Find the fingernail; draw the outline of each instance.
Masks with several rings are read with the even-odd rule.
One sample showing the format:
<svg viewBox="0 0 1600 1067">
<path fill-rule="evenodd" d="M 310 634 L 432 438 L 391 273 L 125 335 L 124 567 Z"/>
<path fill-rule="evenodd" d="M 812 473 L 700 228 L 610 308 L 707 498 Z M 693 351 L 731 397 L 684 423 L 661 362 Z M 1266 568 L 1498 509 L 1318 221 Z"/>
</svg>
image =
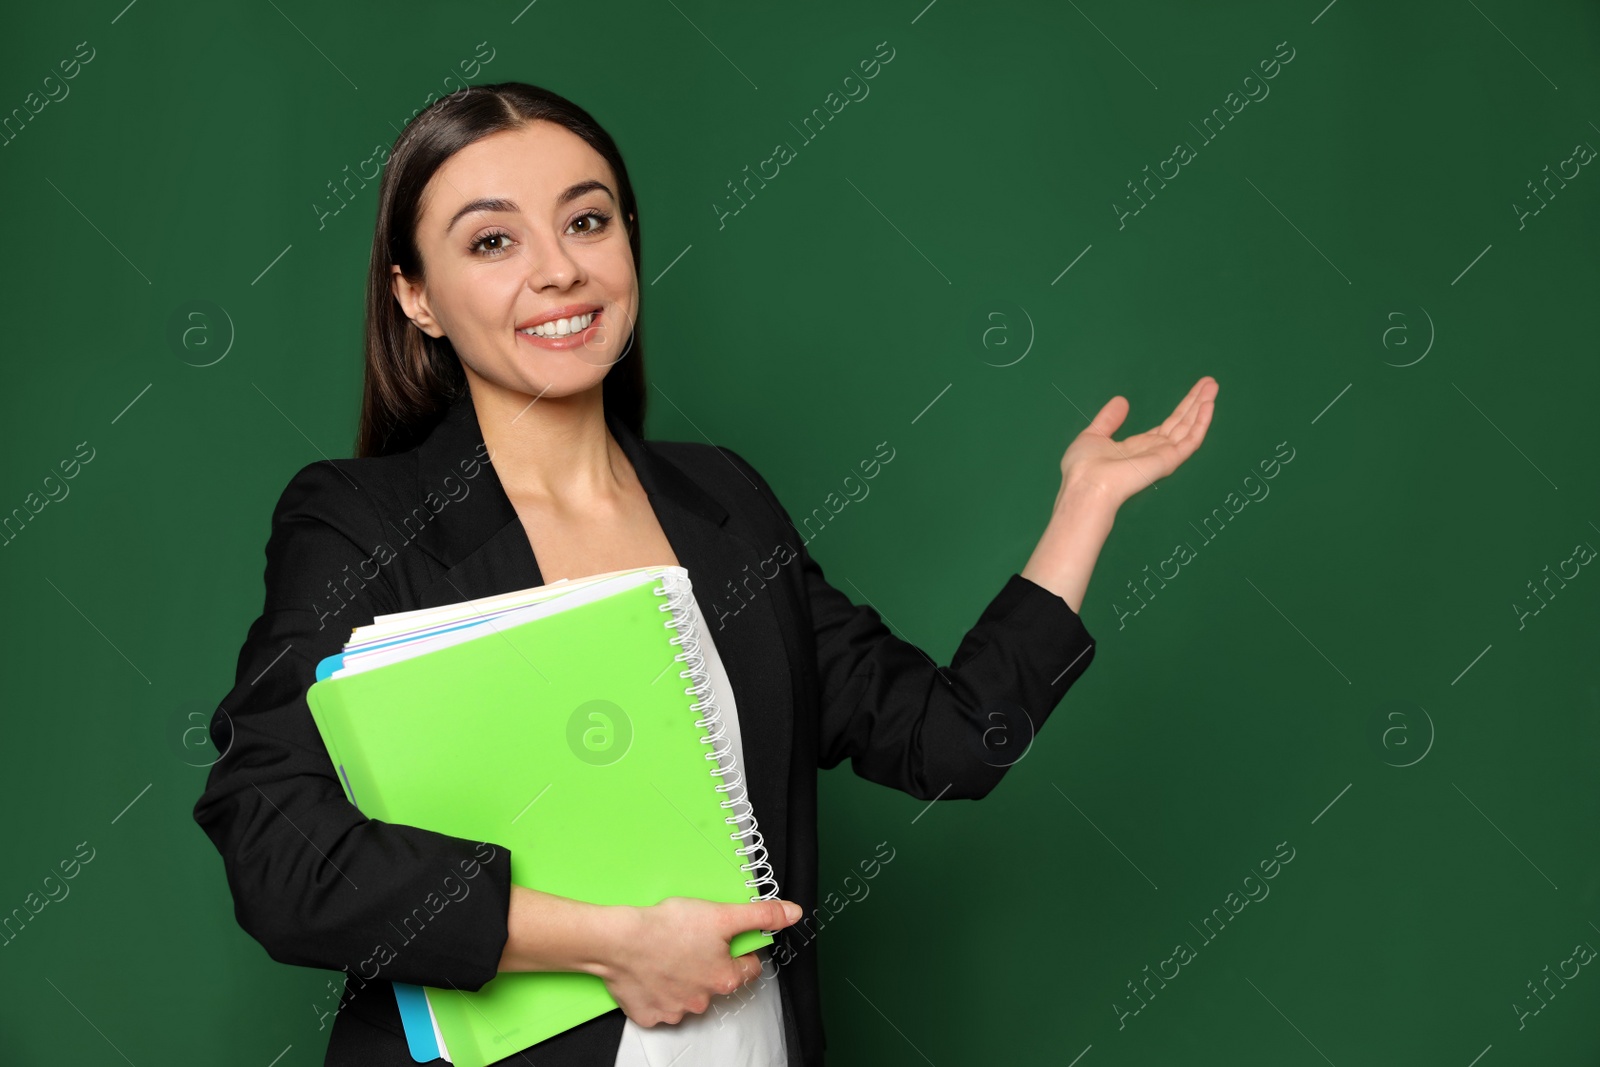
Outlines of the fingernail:
<svg viewBox="0 0 1600 1067">
<path fill-rule="evenodd" d="M 791 923 L 797 920 L 801 916 L 802 910 L 799 905 L 791 902 L 785 902 L 784 909 L 786 917 Z"/>
</svg>

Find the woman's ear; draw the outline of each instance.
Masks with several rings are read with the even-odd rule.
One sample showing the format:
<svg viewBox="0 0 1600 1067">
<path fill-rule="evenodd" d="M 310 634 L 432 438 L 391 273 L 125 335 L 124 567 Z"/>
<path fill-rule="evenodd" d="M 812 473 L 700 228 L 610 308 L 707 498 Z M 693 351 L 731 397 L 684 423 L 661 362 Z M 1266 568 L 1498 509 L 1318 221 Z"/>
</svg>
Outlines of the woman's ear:
<svg viewBox="0 0 1600 1067">
<path fill-rule="evenodd" d="M 422 331 L 432 337 L 442 337 L 444 332 L 434 319 L 427 305 L 426 290 L 424 284 L 406 278 L 399 265 L 391 265 L 393 293 L 408 318 Z"/>
</svg>

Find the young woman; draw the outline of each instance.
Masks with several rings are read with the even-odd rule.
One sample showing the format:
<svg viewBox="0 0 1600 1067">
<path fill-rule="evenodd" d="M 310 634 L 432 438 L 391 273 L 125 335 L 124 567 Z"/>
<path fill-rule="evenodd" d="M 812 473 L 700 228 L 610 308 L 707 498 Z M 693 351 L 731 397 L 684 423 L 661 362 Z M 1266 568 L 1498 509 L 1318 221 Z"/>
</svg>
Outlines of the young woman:
<svg viewBox="0 0 1600 1067">
<path fill-rule="evenodd" d="M 193 814 L 222 854 L 240 925 L 278 961 L 347 972 L 326 1063 L 410 1065 L 391 982 L 476 990 L 502 970 L 576 970 L 600 976 L 621 1007 L 526 1050 L 526 1062 L 583 1065 L 822 1063 L 823 1036 L 811 914 L 817 903 L 816 772 L 850 759 L 857 774 L 925 800 L 984 797 L 1014 762 L 996 742 L 1032 737 L 1093 658 L 1094 643 L 1078 614 L 1095 560 L 1121 503 L 1183 462 L 1204 439 L 1218 385 L 1203 376 L 1159 427 L 1114 443 L 1128 403 L 1114 396 L 1067 448 L 1051 520 L 1024 568 L 1008 577 L 944 668 L 829 584 L 770 487 L 738 453 L 706 443 L 645 441 L 640 305 L 641 220 L 623 160 L 609 135 L 579 106 L 533 85 L 476 85 L 431 104 L 398 137 L 382 180 L 367 296 L 366 372 L 357 459 L 315 462 L 296 472 L 275 507 L 267 550 L 265 606 L 241 649 L 235 684 L 211 724 L 220 753 Z M 782 898 L 738 905 L 675 897 L 647 907 L 597 905 L 511 885 L 508 848 L 365 818 L 346 801 L 304 700 L 317 663 L 375 615 L 443 604 L 611 570 L 659 563 L 686 567 L 706 626 L 701 651 L 727 677 L 737 705 L 722 709 Z M 780 930 L 774 946 L 734 959 L 729 939 L 745 929 Z"/>
</svg>

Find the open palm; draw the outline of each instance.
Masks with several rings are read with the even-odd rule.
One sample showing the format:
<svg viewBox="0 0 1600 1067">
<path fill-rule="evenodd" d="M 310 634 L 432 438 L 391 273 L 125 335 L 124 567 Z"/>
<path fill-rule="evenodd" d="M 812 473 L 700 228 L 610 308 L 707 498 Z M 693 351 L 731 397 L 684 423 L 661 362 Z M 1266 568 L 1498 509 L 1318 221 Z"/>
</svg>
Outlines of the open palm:
<svg viewBox="0 0 1600 1067">
<path fill-rule="evenodd" d="M 1094 487 L 1118 504 L 1174 471 L 1201 445 L 1210 422 L 1219 385 L 1210 375 L 1201 377 L 1160 426 L 1115 442 L 1110 435 L 1121 426 L 1129 411 L 1129 401 L 1119 394 L 1110 399 L 1065 451 L 1061 464 L 1064 481 Z"/>
</svg>

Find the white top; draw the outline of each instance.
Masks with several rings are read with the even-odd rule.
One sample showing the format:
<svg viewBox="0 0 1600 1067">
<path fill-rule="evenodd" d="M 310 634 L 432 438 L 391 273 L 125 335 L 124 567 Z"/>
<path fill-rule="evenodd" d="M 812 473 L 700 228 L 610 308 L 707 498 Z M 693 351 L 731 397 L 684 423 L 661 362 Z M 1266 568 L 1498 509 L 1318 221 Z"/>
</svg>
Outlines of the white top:
<svg viewBox="0 0 1600 1067">
<path fill-rule="evenodd" d="M 640 1026 L 628 1018 L 625 1022 L 615 1067 L 688 1067 L 699 1064 L 715 1064 L 719 1067 L 788 1067 L 779 984 L 768 946 L 756 951 L 762 963 L 761 974 L 730 994 L 712 996 L 706 1013 L 686 1013 L 678 1024 L 659 1023 L 651 1027 Z M 700 651 L 711 679 L 712 695 L 731 743 L 735 769 L 742 774 L 745 768 L 738 717 L 732 691 L 717 650 L 696 604 L 695 616 L 699 627 Z"/>
</svg>

